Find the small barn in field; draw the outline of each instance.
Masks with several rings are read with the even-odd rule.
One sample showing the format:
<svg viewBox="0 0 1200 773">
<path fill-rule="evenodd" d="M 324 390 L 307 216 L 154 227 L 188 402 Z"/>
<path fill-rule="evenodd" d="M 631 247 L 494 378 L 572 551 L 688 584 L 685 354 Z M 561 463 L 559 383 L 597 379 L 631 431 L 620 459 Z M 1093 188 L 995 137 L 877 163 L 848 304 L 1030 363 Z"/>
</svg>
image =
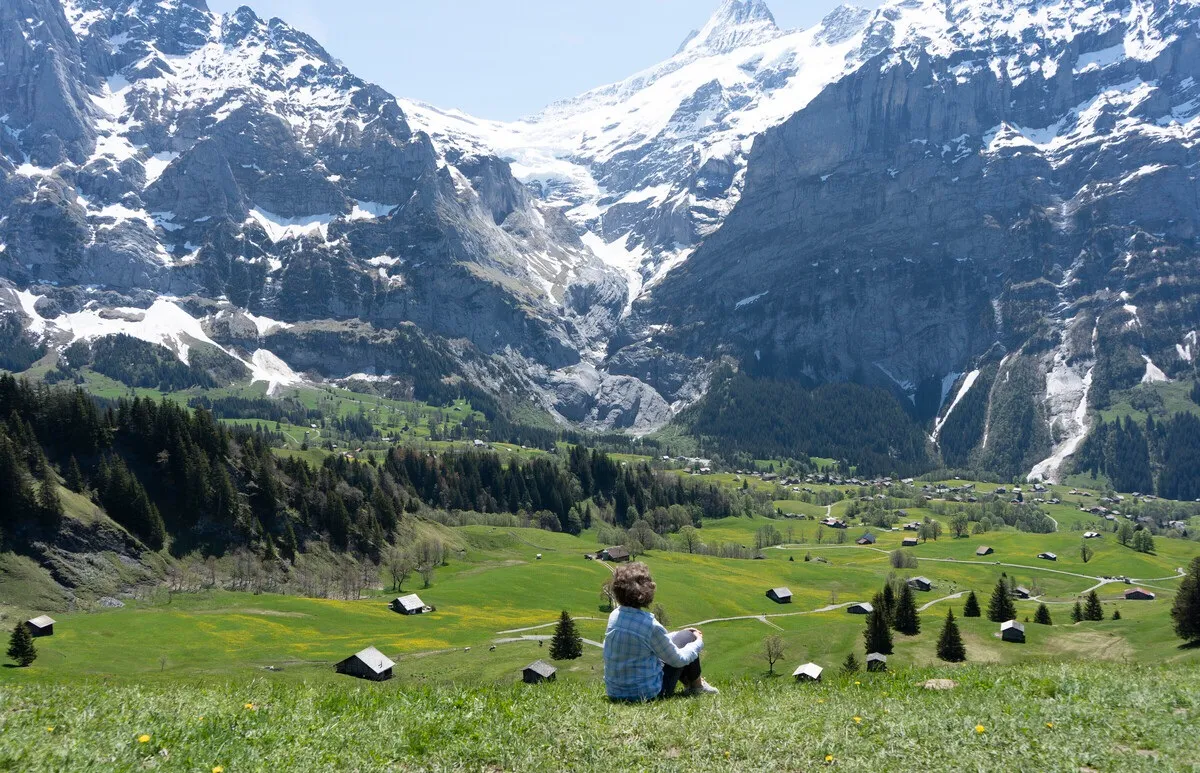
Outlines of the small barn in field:
<svg viewBox="0 0 1200 773">
<path fill-rule="evenodd" d="M 798 682 L 809 681 L 821 681 L 821 677 L 823 672 L 823 667 L 811 662 L 799 666 L 792 674 Z"/>
<path fill-rule="evenodd" d="M 907 547 L 913 547 L 918 546 L 919 542 L 918 538 L 914 537 L 907 537 L 902 540 L 902 546 Z"/>
<path fill-rule="evenodd" d="M 1024 625 L 1016 620 L 1011 620 L 1001 624 L 1001 638 L 1005 641 L 1017 643 L 1025 643 L 1025 630 Z"/>
<path fill-rule="evenodd" d="M 433 610 L 432 608 L 424 604 L 417 594 L 410 594 L 395 599 L 389 606 L 394 611 L 406 615 L 413 615 L 422 614 Z"/>
<path fill-rule="evenodd" d="M 540 659 L 523 668 L 523 681 L 528 684 L 534 684 L 556 680 L 556 676 L 557 668 Z"/>
<path fill-rule="evenodd" d="M 792 601 L 792 593 L 788 587 L 778 587 L 770 589 L 766 592 L 766 596 L 773 601 L 780 604 L 790 604 Z"/>
<path fill-rule="evenodd" d="M 55 621 L 50 617 L 43 615 L 26 621 L 25 624 L 33 638 L 53 636 Z"/>
<path fill-rule="evenodd" d="M 876 538 L 873 533 L 867 532 L 862 535 L 855 543 L 859 545 L 872 545 L 876 544 Z"/>
<path fill-rule="evenodd" d="M 1153 600 L 1156 598 L 1156 594 L 1141 588 L 1133 588 L 1125 591 L 1124 596 L 1125 600 Z"/>
<path fill-rule="evenodd" d="M 1027 588 L 1023 586 L 1016 586 L 1012 591 L 1012 595 L 1021 599 L 1027 599 L 1031 598 L 1031 591 Z"/>
<path fill-rule="evenodd" d="M 853 603 L 847 607 L 847 612 L 851 614 L 866 615 L 874 611 L 873 605 L 869 602 Z"/>
<path fill-rule="evenodd" d="M 598 555 L 599 560 L 615 562 L 625 562 L 630 560 L 630 553 L 624 546 L 612 546 L 601 551 Z"/>
<path fill-rule="evenodd" d="M 384 681 L 392 678 L 394 662 L 385 656 L 373 646 L 368 647 L 336 664 L 335 669 L 337 673 L 343 674 L 374 681 Z"/>
<path fill-rule="evenodd" d="M 1101 533 L 1094 531 L 1089 531 L 1084 533 L 1083 538 L 1086 539 L 1096 539 L 1102 537 Z"/>
<path fill-rule="evenodd" d="M 933 586 L 932 581 L 925 577 L 920 576 L 912 578 L 907 581 L 907 585 L 912 589 L 926 592 L 931 590 Z"/>
<path fill-rule="evenodd" d="M 866 658 L 866 670 L 869 672 L 883 672 L 887 670 L 887 656 L 880 653 L 869 653 Z"/>
<path fill-rule="evenodd" d="M 994 554 L 994 550 L 991 546 L 981 545 L 976 551 L 976 556 L 984 556 Z"/>
<path fill-rule="evenodd" d="M 1038 558 L 1040 559 L 1052 561 L 1057 561 L 1057 555 L 1052 552 L 1043 552 L 1038 554 Z"/>
</svg>

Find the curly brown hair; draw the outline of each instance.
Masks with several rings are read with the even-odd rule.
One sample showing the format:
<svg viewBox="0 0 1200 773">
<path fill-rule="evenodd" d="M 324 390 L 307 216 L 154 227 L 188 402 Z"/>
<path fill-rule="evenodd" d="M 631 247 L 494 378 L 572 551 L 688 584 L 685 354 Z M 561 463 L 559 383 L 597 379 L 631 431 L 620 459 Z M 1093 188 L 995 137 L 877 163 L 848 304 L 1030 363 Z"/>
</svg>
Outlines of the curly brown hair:
<svg viewBox="0 0 1200 773">
<path fill-rule="evenodd" d="M 642 562 L 635 562 L 619 566 L 615 571 L 612 586 L 614 596 L 620 605 L 635 608 L 645 608 L 653 601 L 656 588 L 656 584 L 652 579 L 647 565 Z"/>
</svg>

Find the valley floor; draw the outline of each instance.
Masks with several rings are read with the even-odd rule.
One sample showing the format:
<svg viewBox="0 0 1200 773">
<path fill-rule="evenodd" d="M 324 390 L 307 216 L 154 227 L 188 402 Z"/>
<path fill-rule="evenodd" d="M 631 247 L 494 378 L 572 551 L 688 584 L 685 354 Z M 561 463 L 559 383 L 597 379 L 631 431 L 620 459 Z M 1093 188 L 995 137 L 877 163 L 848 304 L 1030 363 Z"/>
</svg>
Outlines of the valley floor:
<svg viewBox="0 0 1200 773">
<path fill-rule="evenodd" d="M 1193 665 L 1179 668 L 1079 663 L 899 670 L 893 673 L 841 675 L 828 670 L 824 684 L 797 684 L 787 677 L 726 683 L 720 696 L 643 705 L 611 705 L 598 685 L 568 681 L 545 685 L 459 686 L 396 689 L 392 684 L 355 683 L 189 682 L 116 686 L 92 680 L 70 685 L 9 685 L 0 695 L 0 769 L 98 771 L 145 769 L 207 771 L 282 770 L 816 770 L 979 770 L 1096 771 L 1185 770 L 1200 765 L 1194 732 L 1200 717 L 1200 674 Z M 958 685 L 946 691 L 924 689 L 927 678 L 952 678 Z"/>
</svg>

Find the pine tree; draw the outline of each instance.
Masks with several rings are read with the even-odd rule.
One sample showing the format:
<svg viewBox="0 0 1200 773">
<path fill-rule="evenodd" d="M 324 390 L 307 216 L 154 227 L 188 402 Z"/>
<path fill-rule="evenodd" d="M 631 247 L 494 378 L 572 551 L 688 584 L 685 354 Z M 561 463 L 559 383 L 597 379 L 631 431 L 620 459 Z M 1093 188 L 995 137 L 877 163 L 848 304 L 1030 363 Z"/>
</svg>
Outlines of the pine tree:
<svg viewBox="0 0 1200 773">
<path fill-rule="evenodd" d="M 560 619 L 555 629 L 550 647 L 550 657 L 555 660 L 568 660 L 581 658 L 583 651 L 583 642 L 574 622 L 566 610 L 561 613 Z"/>
<path fill-rule="evenodd" d="M 1181 582 L 1172 608 L 1171 615 L 1177 635 L 1186 641 L 1200 641 L 1200 556 L 1196 556 L 1191 562 L 1188 573 Z"/>
<path fill-rule="evenodd" d="M 69 460 L 65 478 L 65 483 L 68 489 L 76 493 L 81 493 L 86 489 L 86 484 L 76 458 L 73 454 Z"/>
<path fill-rule="evenodd" d="M 859 672 L 861 669 L 860 665 L 854 653 L 850 652 L 847 656 L 842 666 L 843 673 L 851 674 Z"/>
<path fill-rule="evenodd" d="M 990 599 L 988 620 L 1001 623 L 1014 619 L 1016 615 L 1015 606 L 1011 598 L 1006 580 L 1002 577 L 997 584 Z"/>
<path fill-rule="evenodd" d="M 1092 590 L 1087 597 L 1083 612 L 1083 619 L 1089 621 L 1100 621 L 1104 619 L 1104 616 L 1100 600 L 1095 590 Z"/>
<path fill-rule="evenodd" d="M 868 614 L 864 634 L 864 641 L 867 653 L 878 653 L 889 655 L 893 653 L 893 643 L 890 628 L 887 622 L 883 606 L 882 594 L 876 594 L 873 605 L 873 611 Z"/>
<path fill-rule="evenodd" d="M 891 582 L 885 584 L 882 593 L 882 606 L 887 623 L 890 626 L 895 624 L 897 601 L 896 594 Z"/>
<path fill-rule="evenodd" d="M 1121 619 L 1121 615 L 1119 609 L 1115 608 L 1111 620 L 1117 621 Z"/>
<path fill-rule="evenodd" d="M 948 610 L 946 620 L 937 645 L 937 654 L 940 659 L 949 662 L 961 662 L 966 660 L 966 650 L 953 614 L 952 610 Z"/>
<path fill-rule="evenodd" d="M 1083 621 L 1084 617 L 1082 607 L 1080 603 L 1076 601 L 1073 607 L 1072 614 L 1072 622 L 1077 623 Z"/>
<path fill-rule="evenodd" d="M 920 633 L 920 619 L 911 588 L 906 583 L 901 589 L 896 606 L 893 625 L 896 631 L 909 636 L 914 636 Z"/>
<path fill-rule="evenodd" d="M 10 645 L 7 651 L 8 657 L 23 667 L 27 667 L 36 659 L 37 655 L 32 636 L 30 631 L 24 622 L 19 622 L 15 627 L 11 636 Z"/>
<path fill-rule="evenodd" d="M 976 617 L 981 617 L 981 610 L 975 592 L 971 591 L 964 606 L 963 616 L 967 618 Z"/>
<path fill-rule="evenodd" d="M 1034 622 L 1043 625 L 1053 625 L 1048 606 L 1044 603 L 1039 605 L 1034 617 Z"/>
<path fill-rule="evenodd" d="M 63 507 L 57 491 L 57 484 L 51 476 L 40 483 L 37 494 L 37 500 L 39 515 L 42 524 L 49 529 L 56 529 L 63 516 Z"/>
</svg>

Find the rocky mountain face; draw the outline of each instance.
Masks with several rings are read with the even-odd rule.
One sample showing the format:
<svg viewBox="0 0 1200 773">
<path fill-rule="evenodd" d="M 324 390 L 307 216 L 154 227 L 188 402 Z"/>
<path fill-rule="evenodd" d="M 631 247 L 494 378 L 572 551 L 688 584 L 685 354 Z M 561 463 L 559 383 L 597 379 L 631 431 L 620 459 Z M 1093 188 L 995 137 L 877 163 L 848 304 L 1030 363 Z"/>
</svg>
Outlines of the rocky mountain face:
<svg viewBox="0 0 1200 773">
<path fill-rule="evenodd" d="M 781 126 L 764 132 L 753 145 L 740 202 L 694 254 L 635 304 L 620 355 L 635 359 L 661 350 L 680 361 L 730 355 L 754 373 L 820 382 L 853 381 L 885 385 L 957 440 L 955 462 L 1054 478 L 1087 432 L 1091 413 L 1116 389 L 1195 374 L 1195 332 L 1200 326 L 1196 139 L 1200 124 L 1200 8 L 1192 3 L 973 1 L 888 4 L 872 17 L 863 35 L 864 65 L 827 88 Z"/>
<path fill-rule="evenodd" d="M 625 283 L 586 247 L 559 209 L 537 200 L 496 156 L 432 141 L 411 127 L 393 96 L 355 77 L 307 35 L 244 8 L 224 17 L 210 12 L 202 0 L 13 0 L 0 9 L 0 278 L 8 280 L 7 307 L 20 310 L 31 330 L 57 343 L 112 332 L 126 332 L 173 347 L 186 360 L 182 338 L 219 348 L 252 367 L 266 356 L 276 371 L 289 365 L 256 352 L 273 350 L 272 337 L 285 334 L 297 369 L 314 359 L 328 364 L 321 376 L 392 372 L 391 331 L 414 324 L 426 335 L 474 352 L 463 374 L 494 389 L 518 389 L 552 409 L 555 397 L 539 373 L 579 364 L 609 336 L 627 302 Z M 318 341 L 333 327 L 359 339 L 356 322 L 370 330 L 379 353 L 343 366 L 334 349 L 294 350 L 296 337 Z M 149 313 L 152 301 L 169 297 L 167 314 Z"/>
</svg>

